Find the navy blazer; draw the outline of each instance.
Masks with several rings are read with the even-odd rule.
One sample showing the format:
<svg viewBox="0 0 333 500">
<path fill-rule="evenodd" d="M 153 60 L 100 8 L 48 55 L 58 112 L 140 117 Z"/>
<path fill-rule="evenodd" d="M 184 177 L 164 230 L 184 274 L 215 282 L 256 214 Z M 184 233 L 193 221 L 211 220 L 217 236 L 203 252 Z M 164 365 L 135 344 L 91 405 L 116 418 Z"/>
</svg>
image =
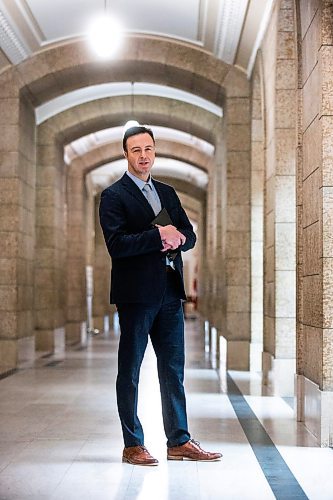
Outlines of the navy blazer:
<svg viewBox="0 0 333 500">
<path fill-rule="evenodd" d="M 107 188 L 102 192 L 99 210 L 101 226 L 108 251 L 112 259 L 111 284 L 110 302 L 114 304 L 127 303 L 153 303 L 161 300 L 166 286 L 166 269 L 165 253 L 160 252 L 163 247 L 158 228 L 153 227 L 151 223 L 155 215 L 145 196 L 129 176 L 125 173 L 122 178 Z M 159 196 L 162 207 L 166 208 L 175 227 L 186 236 L 186 243 L 178 248 L 180 250 L 174 260 L 175 267 L 181 278 L 181 299 L 186 299 L 183 281 L 183 265 L 180 251 L 185 251 L 194 247 L 196 238 L 193 228 L 186 214 L 174 189 L 170 186 L 152 179 Z"/>
</svg>

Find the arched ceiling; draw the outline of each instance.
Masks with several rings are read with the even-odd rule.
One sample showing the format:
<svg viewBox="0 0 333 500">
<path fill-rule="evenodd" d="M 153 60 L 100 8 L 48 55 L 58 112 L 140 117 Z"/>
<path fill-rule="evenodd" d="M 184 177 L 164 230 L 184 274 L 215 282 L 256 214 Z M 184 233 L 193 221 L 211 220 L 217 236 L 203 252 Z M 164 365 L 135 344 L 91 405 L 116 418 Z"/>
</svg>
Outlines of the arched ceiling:
<svg viewBox="0 0 333 500">
<path fill-rule="evenodd" d="M 10 63 L 17 64 L 48 45 L 62 43 L 74 38 L 85 36 L 91 19 L 105 11 L 105 2 L 108 11 L 119 18 L 129 34 L 136 33 L 163 36 L 171 39 L 182 40 L 202 48 L 212 55 L 228 64 L 235 65 L 247 73 L 251 72 L 254 58 L 274 0 L 170 0 L 166 1 L 148 0 L 58 0 L 54 1 L 38 0 L 0 0 L 0 41 L 1 48 L 0 67 Z"/>
</svg>

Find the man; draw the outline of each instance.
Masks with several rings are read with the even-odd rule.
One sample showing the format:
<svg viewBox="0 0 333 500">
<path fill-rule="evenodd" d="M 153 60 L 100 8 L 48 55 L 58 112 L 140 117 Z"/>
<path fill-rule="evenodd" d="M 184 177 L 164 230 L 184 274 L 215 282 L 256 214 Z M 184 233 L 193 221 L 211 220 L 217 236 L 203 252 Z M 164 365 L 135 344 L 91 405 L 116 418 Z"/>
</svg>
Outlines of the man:
<svg viewBox="0 0 333 500">
<path fill-rule="evenodd" d="M 124 439 L 123 461 L 137 465 L 157 465 L 158 461 L 152 457 L 144 445 L 144 434 L 137 412 L 139 374 L 149 335 L 156 355 L 162 403 L 163 422 L 167 440 L 167 458 L 171 460 L 181 460 L 185 459 L 210 461 L 219 459 L 222 454 L 205 452 L 191 437 L 188 431 L 183 381 L 184 375 L 184 325 L 181 301 L 185 299 L 181 252 L 192 248 L 197 240 L 192 227 L 173 188 L 152 178 L 150 174 L 155 158 L 155 141 L 151 129 L 143 126 L 135 126 L 125 132 L 123 142 L 124 155 L 128 163 L 128 169 L 121 179 L 102 192 L 100 206 L 100 220 L 107 248 L 112 259 L 111 286 L 111 301 L 117 307 L 121 332 L 118 355 L 118 373 L 116 387 L 118 408 Z M 166 209 L 172 223 L 164 225 L 153 222 L 162 208 Z"/>
</svg>

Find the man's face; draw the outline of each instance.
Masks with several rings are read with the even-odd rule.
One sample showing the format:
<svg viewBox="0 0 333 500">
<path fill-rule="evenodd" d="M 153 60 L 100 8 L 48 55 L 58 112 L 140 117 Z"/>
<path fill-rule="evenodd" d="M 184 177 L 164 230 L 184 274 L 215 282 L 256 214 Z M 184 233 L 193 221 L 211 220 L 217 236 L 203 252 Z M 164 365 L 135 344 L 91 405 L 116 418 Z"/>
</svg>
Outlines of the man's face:
<svg viewBox="0 0 333 500">
<path fill-rule="evenodd" d="M 143 133 L 132 136 L 127 139 L 127 153 L 125 150 L 124 155 L 128 162 L 128 169 L 130 173 L 143 180 L 147 180 L 148 178 L 155 159 L 155 148 L 153 140 L 148 133 Z"/>
</svg>

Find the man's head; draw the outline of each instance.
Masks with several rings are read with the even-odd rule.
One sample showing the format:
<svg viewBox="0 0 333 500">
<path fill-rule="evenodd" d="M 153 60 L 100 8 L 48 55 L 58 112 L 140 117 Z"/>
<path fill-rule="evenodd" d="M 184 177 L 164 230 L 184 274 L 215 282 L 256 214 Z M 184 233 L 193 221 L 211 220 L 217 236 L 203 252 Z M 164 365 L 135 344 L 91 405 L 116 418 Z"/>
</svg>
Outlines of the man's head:
<svg viewBox="0 0 333 500">
<path fill-rule="evenodd" d="M 123 145 L 124 155 L 128 162 L 128 169 L 130 173 L 143 180 L 147 180 L 149 178 L 150 172 L 155 160 L 155 141 L 153 133 L 150 128 L 143 126 L 135 126 L 126 130 L 123 139 Z"/>
</svg>

